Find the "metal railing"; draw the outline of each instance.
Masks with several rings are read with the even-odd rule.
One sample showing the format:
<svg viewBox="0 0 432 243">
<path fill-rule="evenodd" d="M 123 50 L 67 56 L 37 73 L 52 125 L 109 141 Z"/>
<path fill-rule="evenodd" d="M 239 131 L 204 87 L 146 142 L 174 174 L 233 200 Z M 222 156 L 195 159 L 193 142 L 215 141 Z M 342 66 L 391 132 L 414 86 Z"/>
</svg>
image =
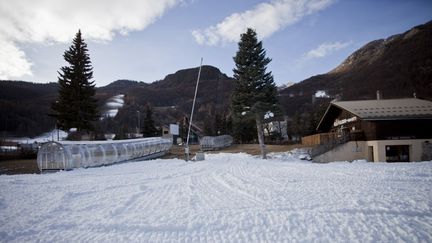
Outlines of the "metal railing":
<svg viewBox="0 0 432 243">
<path fill-rule="evenodd" d="M 200 142 L 201 148 L 203 150 L 215 150 L 231 146 L 233 142 L 233 137 L 229 135 L 222 135 L 220 136 L 206 136 L 202 138 Z"/>
<path fill-rule="evenodd" d="M 364 132 L 362 131 L 358 131 L 354 132 L 339 134 L 336 136 L 332 135 L 333 139 L 326 140 L 326 141 L 320 144 L 313 147 L 312 146 L 311 152 L 311 156 L 312 158 L 318 156 L 327 152 L 337 147 L 350 141 L 359 141 L 364 140 Z"/>
</svg>

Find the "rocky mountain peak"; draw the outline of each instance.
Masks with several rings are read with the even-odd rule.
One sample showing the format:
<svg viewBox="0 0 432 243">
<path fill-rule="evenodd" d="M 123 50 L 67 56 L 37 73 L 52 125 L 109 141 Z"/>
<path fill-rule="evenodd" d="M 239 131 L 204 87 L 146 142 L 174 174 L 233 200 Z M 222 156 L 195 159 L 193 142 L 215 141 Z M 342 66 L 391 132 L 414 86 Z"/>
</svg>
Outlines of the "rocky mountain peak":
<svg viewBox="0 0 432 243">
<path fill-rule="evenodd" d="M 329 72 L 330 74 L 341 73 L 352 71 L 352 69 L 358 69 L 371 64 L 377 61 L 385 52 L 385 51 L 393 46 L 397 45 L 401 42 L 407 41 L 417 35 L 422 31 L 430 31 L 432 25 L 432 21 L 423 25 L 414 27 L 408 31 L 402 34 L 393 35 L 385 39 L 381 39 L 372 41 L 366 44 L 346 58 L 341 64 L 334 69 Z"/>
<path fill-rule="evenodd" d="M 370 64 L 383 54 L 386 47 L 386 40 L 382 39 L 378 39 L 380 40 L 375 40 L 368 43 L 353 53 L 344 60 L 341 64 L 328 73 L 338 73 L 350 71 L 353 68 L 358 68 L 359 66 L 366 65 Z"/>
</svg>

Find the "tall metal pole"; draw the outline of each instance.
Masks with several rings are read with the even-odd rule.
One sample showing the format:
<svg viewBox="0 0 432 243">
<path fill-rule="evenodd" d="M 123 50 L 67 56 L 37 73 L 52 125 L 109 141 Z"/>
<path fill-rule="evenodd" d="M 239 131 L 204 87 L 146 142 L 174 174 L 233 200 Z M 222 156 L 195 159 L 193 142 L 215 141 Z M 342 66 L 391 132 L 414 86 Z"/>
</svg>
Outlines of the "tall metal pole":
<svg viewBox="0 0 432 243">
<path fill-rule="evenodd" d="M 137 111 L 138 122 L 137 131 L 137 137 L 140 132 L 140 111 Z"/>
<path fill-rule="evenodd" d="M 189 121 L 189 125 L 188 129 L 187 138 L 185 149 L 185 161 L 189 161 L 189 145 L 188 147 L 189 142 L 191 126 L 193 121 L 193 116 L 196 99 L 199 83 L 201 70 L 202 66 L 203 58 L 201 58 L 201 60 L 198 74 L 195 91 L 193 102 L 190 119 Z"/>
</svg>

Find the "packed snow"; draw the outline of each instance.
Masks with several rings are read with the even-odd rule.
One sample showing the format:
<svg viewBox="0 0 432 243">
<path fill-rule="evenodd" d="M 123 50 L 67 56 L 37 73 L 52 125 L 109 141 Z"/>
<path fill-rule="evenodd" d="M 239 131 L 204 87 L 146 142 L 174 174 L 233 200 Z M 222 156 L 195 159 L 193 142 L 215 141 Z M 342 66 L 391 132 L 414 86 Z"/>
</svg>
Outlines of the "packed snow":
<svg viewBox="0 0 432 243">
<path fill-rule="evenodd" d="M 120 164 L 111 166 L 45 174 L 0 176 L 0 241 L 13 242 L 131 242 L 367 242 L 432 242 L 432 162 L 406 163 L 369 163 L 364 161 L 317 164 L 298 159 L 298 154 L 282 153 L 269 155 L 270 159 L 264 160 L 245 154 L 206 154 L 206 161 L 188 163 L 179 159 L 164 159 Z"/>
</svg>

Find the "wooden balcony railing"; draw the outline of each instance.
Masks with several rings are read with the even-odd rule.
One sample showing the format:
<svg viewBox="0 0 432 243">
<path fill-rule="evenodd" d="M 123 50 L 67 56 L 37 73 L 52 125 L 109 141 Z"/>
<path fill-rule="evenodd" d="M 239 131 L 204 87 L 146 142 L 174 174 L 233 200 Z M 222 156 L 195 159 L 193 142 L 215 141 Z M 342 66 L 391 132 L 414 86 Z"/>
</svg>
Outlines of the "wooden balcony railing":
<svg viewBox="0 0 432 243">
<path fill-rule="evenodd" d="M 302 145 L 312 146 L 311 155 L 312 157 L 317 156 L 326 152 L 342 144 L 346 143 L 350 141 L 361 141 L 365 139 L 364 132 L 360 130 L 356 131 L 352 131 L 348 133 L 340 134 L 342 133 L 324 133 L 316 134 L 308 136 L 302 138 Z"/>
</svg>

